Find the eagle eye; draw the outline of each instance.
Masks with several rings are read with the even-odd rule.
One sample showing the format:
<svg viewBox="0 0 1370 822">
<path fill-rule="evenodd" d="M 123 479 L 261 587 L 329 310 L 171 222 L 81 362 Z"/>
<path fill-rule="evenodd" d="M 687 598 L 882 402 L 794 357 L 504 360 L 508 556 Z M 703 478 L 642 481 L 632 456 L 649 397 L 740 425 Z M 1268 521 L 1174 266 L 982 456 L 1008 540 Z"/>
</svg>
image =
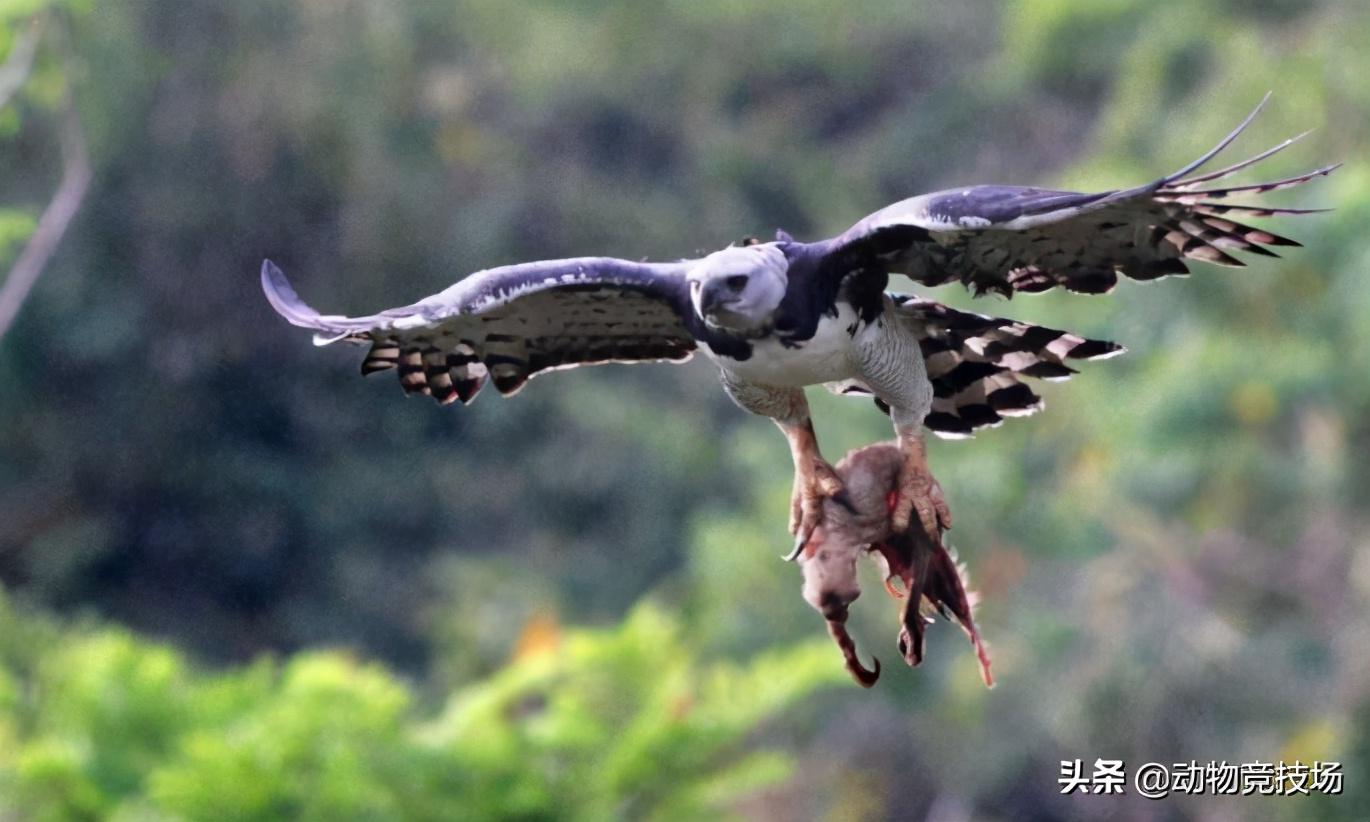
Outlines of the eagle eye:
<svg viewBox="0 0 1370 822">
<path fill-rule="evenodd" d="M 729 276 L 725 279 L 725 283 L 728 288 L 734 292 L 738 292 L 744 289 L 747 284 L 749 279 L 747 275 L 738 274 Z"/>
</svg>

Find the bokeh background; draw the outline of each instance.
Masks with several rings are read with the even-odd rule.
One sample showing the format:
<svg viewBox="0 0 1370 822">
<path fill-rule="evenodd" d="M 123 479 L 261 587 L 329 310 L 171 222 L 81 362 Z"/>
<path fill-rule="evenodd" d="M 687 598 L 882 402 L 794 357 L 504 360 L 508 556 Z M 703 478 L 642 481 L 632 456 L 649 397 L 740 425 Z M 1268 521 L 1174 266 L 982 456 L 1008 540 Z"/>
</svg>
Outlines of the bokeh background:
<svg viewBox="0 0 1370 822">
<path fill-rule="evenodd" d="M 978 2 L 697 0 L 689 3 L 328 0 L 2 0 L 0 264 L 17 259 L 66 173 L 80 206 L 0 345 L 0 819 L 552 818 L 961 819 L 1359 819 L 1370 805 L 1370 172 L 1370 6 L 1359 2 Z M 939 300 L 1121 341 L 1131 352 L 1045 390 L 1046 412 L 931 451 L 957 520 L 952 540 L 970 566 L 1000 685 L 986 691 L 960 631 L 939 623 L 920 670 L 897 666 L 895 609 L 869 574 L 852 622 L 863 653 L 888 663 L 873 692 L 851 684 L 783 554 L 790 464 L 782 437 L 730 405 L 709 365 L 609 367 L 539 378 L 511 401 L 489 392 L 468 409 L 404 398 L 390 377 L 357 378 L 360 351 L 316 348 L 272 313 L 257 288 L 260 259 L 271 256 L 323 311 L 371 311 L 436 292 L 466 272 L 512 261 L 591 254 L 660 259 L 711 251 L 745 234 L 832 235 L 886 202 L 967 181 L 1096 188 L 1132 184 L 1182 165 L 1222 136 L 1270 89 L 1274 100 L 1232 153 L 1236 160 L 1312 126 L 1314 135 L 1268 162 L 1269 178 L 1345 159 L 1333 177 L 1275 197 L 1283 205 L 1337 207 L 1335 214 L 1271 221 L 1307 244 L 1282 259 L 1120 289 L 1114 295 L 972 300 L 948 288 Z M 1059 796 L 1061 759 L 1342 761 L 1346 795 L 1338 798 Z M 820 437 L 829 456 L 889 436 L 888 422 L 866 403 L 814 395 Z"/>
</svg>

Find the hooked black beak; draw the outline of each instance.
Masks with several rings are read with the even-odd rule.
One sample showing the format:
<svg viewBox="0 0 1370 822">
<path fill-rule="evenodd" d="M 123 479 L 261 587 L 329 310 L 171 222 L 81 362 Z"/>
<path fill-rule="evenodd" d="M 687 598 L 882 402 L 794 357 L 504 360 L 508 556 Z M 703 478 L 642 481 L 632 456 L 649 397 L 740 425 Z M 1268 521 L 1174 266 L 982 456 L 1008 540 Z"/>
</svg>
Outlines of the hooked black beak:
<svg viewBox="0 0 1370 822">
<path fill-rule="evenodd" d="M 729 303 L 734 302 L 745 289 L 749 279 L 745 273 L 729 276 L 712 278 L 702 282 L 697 281 L 691 284 L 691 294 L 696 310 L 701 317 L 708 317 L 727 307 Z"/>
<path fill-rule="evenodd" d="M 714 313 L 718 308 L 735 296 L 735 292 L 728 288 L 723 280 L 711 280 L 702 284 L 698 304 L 701 314 L 707 316 Z"/>
</svg>

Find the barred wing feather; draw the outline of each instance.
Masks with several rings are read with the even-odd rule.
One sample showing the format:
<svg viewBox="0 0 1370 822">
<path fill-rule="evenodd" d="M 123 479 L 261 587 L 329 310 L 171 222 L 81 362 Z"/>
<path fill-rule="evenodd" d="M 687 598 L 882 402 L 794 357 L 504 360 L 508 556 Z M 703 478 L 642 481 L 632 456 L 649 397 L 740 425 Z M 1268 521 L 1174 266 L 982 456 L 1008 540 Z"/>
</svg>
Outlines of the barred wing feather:
<svg viewBox="0 0 1370 822">
<path fill-rule="evenodd" d="M 959 281 L 977 293 L 1041 292 L 1058 286 L 1074 292 L 1097 294 L 1112 290 L 1121 275 L 1142 281 L 1188 272 L 1187 259 L 1232 266 L 1245 265 L 1230 251 L 1278 256 L 1266 246 L 1298 246 L 1293 240 L 1233 219 L 1314 213 L 1318 210 L 1227 203 L 1227 198 L 1239 194 L 1258 195 L 1299 185 L 1334 171 L 1339 165 L 1325 166 L 1301 175 L 1265 183 L 1204 188 L 1202 184 L 1226 177 L 1270 157 L 1304 136 L 1293 137 L 1251 158 L 1213 172 L 1186 177 L 1226 148 L 1249 124 L 1264 105 L 1265 100 L 1212 150 L 1177 172 L 1130 189 L 1083 193 L 1021 187 L 985 185 L 929 193 L 896 203 L 866 217 L 834 241 L 833 251 L 847 261 L 846 268 L 875 264 L 887 271 L 902 273 L 927 286 Z"/>
<path fill-rule="evenodd" d="M 931 300 L 893 294 L 898 320 L 918 342 L 934 392 L 933 404 L 923 424 L 940 437 L 954 439 L 970 437 L 977 429 L 1001 425 L 1005 418 L 1031 415 L 1044 407 L 1041 399 L 1024 379 L 1065 380 L 1077 373 L 1073 363 L 1105 359 L 1124 353 L 1125 349 L 1116 343 L 1090 339 L 1069 332 L 1012 320 L 960 311 Z M 845 395 L 872 396 L 868 387 L 858 379 L 829 385 L 829 390 Z"/>
<path fill-rule="evenodd" d="M 473 274 L 444 291 L 413 304 L 361 317 L 322 315 L 301 301 L 278 267 L 266 260 L 262 268 L 262 286 L 274 309 L 292 324 L 314 330 L 317 345 L 343 340 L 371 346 L 361 366 L 363 374 L 396 368 L 404 391 L 428 395 L 445 404 L 458 400 L 469 404 L 488 379 L 504 395 L 515 393 L 531 376 L 550 370 L 610 362 L 683 361 L 691 357 L 697 343 L 686 324 L 690 316 L 684 263 L 639 263 L 609 258 L 577 258 L 502 267 Z"/>
<path fill-rule="evenodd" d="M 909 297 L 899 300 L 900 319 L 916 333 L 934 391 L 933 405 L 923 423 L 942 438 L 965 438 L 978 428 L 999 426 L 1005 418 L 1030 415 L 1042 409 L 1042 401 L 1023 378 L 1064 381 L 1076 373 L 1073 363 L 1111 358 L 1126 352 L 1123 346 L 1112 342 L 1089 339 L 1069 332 L 1007 319 L 960 311 L 930 300 Z"/>
</svg>

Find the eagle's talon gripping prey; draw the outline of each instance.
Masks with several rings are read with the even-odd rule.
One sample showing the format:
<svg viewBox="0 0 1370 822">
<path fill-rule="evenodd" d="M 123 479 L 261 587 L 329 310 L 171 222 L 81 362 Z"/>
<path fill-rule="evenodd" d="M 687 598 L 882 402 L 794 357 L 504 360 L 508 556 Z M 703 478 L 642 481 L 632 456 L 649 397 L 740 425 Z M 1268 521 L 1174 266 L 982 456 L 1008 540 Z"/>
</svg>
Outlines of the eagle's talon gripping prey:
<svg viewBox="0 0 1370 822">
<path fill-rule="evenodd" d="M 824 504 L 824 517 L 798 553 L 804 580 L 803 598 L 824 616 L 830 633 L 842 652 L 846 668 L 862 687 L 871 687 L 879 677 L 880 666 L 877 658 L 872 671 L 860 664 L 856 646 L 846 628 L 849 606 L 860 594 L 856 569 L 858 557 L 869 556 L 882 566 L 886 590 L 901 603 L 897 647 L 908 665 L 917 666 L 923 658 L 925 628 L 933 612 L 960 623 L 975 647 L 985 683 L 992 686 L 989 655 L 971 615 L 975 597 L 964 588 L 963 572 L 941 541 L 941 528 L 929 535 L 919 523 L 899 529 L 892 520 L 899 497 L 898 489 L 908 454 L 898 445 L 878 444 L 849 453 L 836 467 L 846 486 L 846 505 L 830 500 Z M 893 584 L 897 580 L 904 585 L 901 593 Z"/>
<path fill-rule="evenodd" d="M 807 466 L 796 471 L 793 487 L 791 505 L 790 534 L 795 535 L 810 533 L 821 516 L 822 499 L 838 496 L 842 490 L 841 482 L 832 466 L 820 457 L 810 462 L 797 462 L 796 466 Z"/>
<path fill-rule="evenodd" d="M 794 421 L 777 419 L 777 423 L 789 442 L 794 469 L 789 526 L 790 533 L 797 538 L 796 546 L 807 540 L 821 518 L 823 499 L 837 495 L 842 491 L 842 483 L 835 469 L 820 455 L 811 420 L 806 415 L 801 419 Z"/>
<path fill-rule="evenodd" d="M 795 560 L 803 546 L 810 538 L 814 529 L 822 519 L 824 500 L 830 499 L 850 509 L 851 505 L 846 496 L 842 481 L 833 466 L 820 456 L 811 458 L 796 456 L 796 470 L 792 495 L 789 528 L 790 534 L 796 538 L 791 552 L 783 557 L 787 562 Z"/>
<path fill-rule="evenodd" d="M 796 539 L 796 547 L 807 540 L 821 519 L 824 499 L 840 497 L 843 487 L 833 467 L 820 457 L 811 462 L 808 471 L 796 472 L 793 495 L 791 503 L 790 532 Z"/>
<path fill-rule="evenodd" d="M 927 464 L 926 449 L 921 437 L 916 435 L 908 436 L 901 435 L 899 439 L 900 450 L 903 456 L 896 499 L 892 511 L 892 522 L 895 530 L 904 531 L 909 527 L 913 512 L 918 513 L 918 521 L 931 538 L 938 539 L 941 531 L 951 529 L 951 514 L 940 485 L 932 474 Z"/>
</svg>

